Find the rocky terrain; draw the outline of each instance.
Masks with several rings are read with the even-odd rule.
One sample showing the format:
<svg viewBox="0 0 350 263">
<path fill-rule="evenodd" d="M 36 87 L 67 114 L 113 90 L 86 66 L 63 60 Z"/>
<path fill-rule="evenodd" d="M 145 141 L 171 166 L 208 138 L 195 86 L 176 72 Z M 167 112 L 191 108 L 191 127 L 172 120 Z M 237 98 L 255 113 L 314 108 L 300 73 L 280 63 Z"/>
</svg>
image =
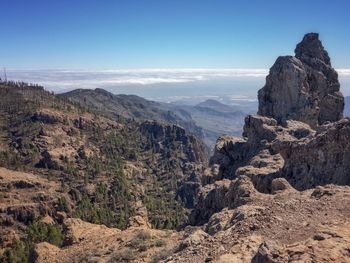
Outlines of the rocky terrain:
<svg viewBox="0 0 350 263">
<path fill-rule="evenodd" d="M 173 229 L 186 222 L 188 212 L 176 198 L 177 190 L 181 186 L 183 181 L 202 170 L 207 161 L 207 155 L 204 144 L 197 138 L 189 134 L 180 126 L 152 121 L 136 121 L 102 115 L 90 108 L 85 108 L 45 91 L 42 87 L 19 83 L 6 82 L 0 84 L 1 102 L 0 108 L 1 128 L 1 138 L 0 165 L 8 170 L 1 170 L 1 205 L 0 218 L 2 242 L 1 247 L 5 257 L 2 261 L 22 262 L 38 241 L 57 240 L 54 245 L 62 245 L 62 217 L 76 217 L 88 222 L 124 229 L 129 226 L 144 224 L 146 218 L 153 227 L 161 229 Z M 52 226 L 41 223 L 41 219 L 51 217 Z M 21 173 L 12 173 L 13 169 Z"/>
<path fill-rule="evenodd" d="M 350 156 L 350 119 L 343 117 L 344 99 L 341 93 L 336 71 L 332 68 L 330 59 L 316 33 L 309 33 L 297 46 L 294 56 L 279 57 L 271 68 L 264 87 L 259 92 L 259 114 L 246 116 L 242 137 L 223 136 L 218 139 L 208 165 L 201 141 L 178 126 L 151 121 L 123 121 L 117 116 L 110 116 L 47 93 L 40 88 L 17 85 L 15 90 L 7 84 L 2 85 L 2 116 L 1 142 L 3 150 L 0 173 L 1 200 L 0 207 L 2 261 L 9 262 L 248 262 L 256 263 L 309 262 L 350 262 L 350 169 L 348 160 Z"/>
<path fill-rule="evenodd" d="M 210 172 L 204 174 L 201 187 L 198 191 L 197 202 L 192 211 L 190 222 L 195 225 L 200 225 L 209 241 L 200 242 L 199 248 L 194 257 L 200 262 L 206 261 L 229 262 L 346 262 L 350 261 L 348 236 L 345 230 L 349 222 L 348 207 L 337 207 L 338 201 L 349 195 L 349 170 L 348 163 L 349 153 L 350 119 L 341 119 L 343 108 L 343 98 L 340 92 L 336 73 L 331 67 L 329 58 L 318 38 L 318 34 L 310 33 L 297 45 L 296 56 L 279 57 L 267 77 L 266 84 L 259 92 L 259 115 L 250 115 L 245 118 L 243 138 L 228 136 L 219 139 L 215 148 L 215 153 L 211 160 Z M 189 259 L 194 247 L 180 253 L 175 261 L 181 262 L 185 256 Z M 314 100 L 317 105 L 304 103 L 302 97 Z M 329 198 L 337 196 L 333 203 Z M 322 107 L 329 109 L 325 114 Z"/>
</svg>

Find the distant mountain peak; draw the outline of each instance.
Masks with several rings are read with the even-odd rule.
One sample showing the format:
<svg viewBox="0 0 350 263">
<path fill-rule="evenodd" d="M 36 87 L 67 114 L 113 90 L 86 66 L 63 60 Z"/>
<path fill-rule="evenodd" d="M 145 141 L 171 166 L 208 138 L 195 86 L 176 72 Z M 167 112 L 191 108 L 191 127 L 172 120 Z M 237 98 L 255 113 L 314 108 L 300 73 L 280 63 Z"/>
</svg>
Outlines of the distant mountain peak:
<svg viewBox="0 0 350 263">
<path fill-rule="evenodd" d="M 220 106 L 218 105 L 223 106 L 221 105 L 228 106 L 214 99 L 208 99 L 204 101 L 197 104 L 197 106 Z"/>
<path fill-rule="evenodd" d="M 214 99 L 208 99 L 202 102 L 197 104 L 196 107 L 207 108 L 218 111 L 223 112 L 233 112 L 237 110 L 236 108 L 226 104 L 224 104 Z"/>
</svg>

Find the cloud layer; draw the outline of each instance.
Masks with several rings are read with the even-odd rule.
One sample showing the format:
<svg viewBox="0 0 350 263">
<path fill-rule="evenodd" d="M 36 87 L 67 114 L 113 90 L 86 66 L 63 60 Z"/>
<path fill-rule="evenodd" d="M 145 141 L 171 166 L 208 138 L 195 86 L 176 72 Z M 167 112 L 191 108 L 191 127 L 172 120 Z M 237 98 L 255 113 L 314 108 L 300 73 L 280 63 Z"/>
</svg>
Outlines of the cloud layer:
<svg viewBox="0 0 350 263">
<path fill-rule="evenodd" d="M 203 81 L 216 78 L 251 77 L 265 77 L 268 72 L 266 69 L 119 69 L 117 70 L 87 71 L 57 70 L 8 70 L 7 74 L 9 79 L 41 84 L 50 90 L 59 91 L 81 88 L 93 88 L 113 86 L 138 85 L 148 85 L 174 83 L 182 83 L 198 81 Z"/>
<path fill-rule="evenodd" d="M 262 87 L 265 81 L 265 77 L 268 73 L 268 69 L 200 69 L 123 69 L 94 71 L 80 70 L 7 70 L 8 79 L 17 80 L 43 85 L 47 89 L 58 93 L 80 88 L 87 89 L 103 88 L 115 93 L 119 93 L 134 94 L 148 98 L 163 101 L 186 100 L 192 100 L 208 98 L 215 96 L 223 97 L 227 100 L 233 101 L 242 96 L 241 100 L 256 100 L 256 93 L 258 89 Z M 343 94 L 350 95 L 350 69 L 337 69 L 340 78 Z"/>
</svg>

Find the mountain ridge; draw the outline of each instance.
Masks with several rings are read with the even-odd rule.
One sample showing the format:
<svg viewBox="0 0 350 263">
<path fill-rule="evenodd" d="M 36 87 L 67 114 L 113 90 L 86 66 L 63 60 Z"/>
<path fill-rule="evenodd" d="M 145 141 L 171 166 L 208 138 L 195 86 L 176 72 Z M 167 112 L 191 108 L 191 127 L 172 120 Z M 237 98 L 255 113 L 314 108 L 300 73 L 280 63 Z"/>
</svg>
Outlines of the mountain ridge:
<svg viewBox="0 0 350 263">
<path fill-rule="evenodd" d="M 186 130 L 203 139 L 207 146 L 209 153 L 213 149 L 217 137 L 226 134 L 234 134 L 238 135 L 242 132 L 244 113 L 238 110 L 234 107 L 217 102 L 210 105 L 203 103 L 195 106 L 170 104 L 150 101 L 135 95 L 116 95 L 102 89 L 91 90 L 87 89 L 78 89 L 67 93 L 59 94 L 59 96 L 70 100 L 84 106 L 93 108 L 102 113 L 116 117 L 120 116 L 137 120 L 155 120 L 182 126 Z"/>
</svg>

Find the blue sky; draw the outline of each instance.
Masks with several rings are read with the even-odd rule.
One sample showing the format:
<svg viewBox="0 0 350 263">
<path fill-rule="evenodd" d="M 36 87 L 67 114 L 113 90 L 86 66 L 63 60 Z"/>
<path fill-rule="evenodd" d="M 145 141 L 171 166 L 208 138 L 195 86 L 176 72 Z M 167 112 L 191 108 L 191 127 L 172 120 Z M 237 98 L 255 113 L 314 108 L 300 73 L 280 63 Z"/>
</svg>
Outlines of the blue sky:
<svg viewBox="0 0 350 263">
<path fill-rule="evenodd" d="M 1 0 L 0 30 L 1 34 L 0 49 L 0 65 L 8 68 L 73 69 L 145 68 L 269 68 L 278 55 L 292 54 L 296 44 L 305 33 L 312 31 L 319 32 L 326 49 L 330 52 L 334 68 L 350 68 L 350 1 L 342 0 L 301 0 L 291 1 L 273 0 L 239 1 L 229 0 L 117 0 L 113 1 L 71 0 L 50 1 L 22 0 Z"/>
</svg>

